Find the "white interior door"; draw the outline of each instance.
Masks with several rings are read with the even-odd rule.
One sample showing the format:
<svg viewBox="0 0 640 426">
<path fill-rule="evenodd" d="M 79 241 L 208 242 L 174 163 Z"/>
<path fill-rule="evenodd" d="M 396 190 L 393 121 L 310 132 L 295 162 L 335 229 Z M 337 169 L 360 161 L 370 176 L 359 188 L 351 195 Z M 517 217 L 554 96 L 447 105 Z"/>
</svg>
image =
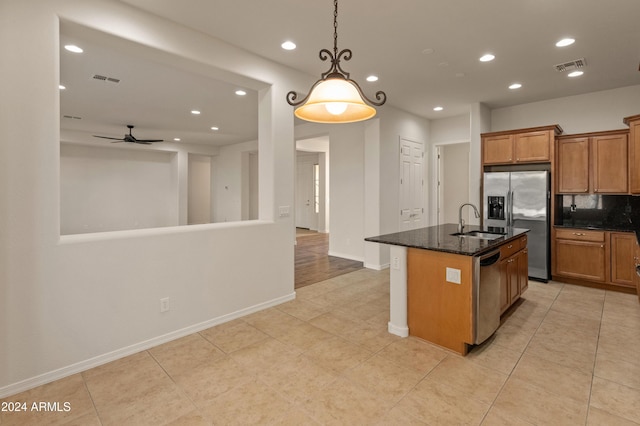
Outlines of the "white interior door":
<svg viewBox="0 0 640 426">
<path fill-rule="evenodd" d="M 423 146 L 421 143 L 400 139 L 400 169 L 401 173 L 400 186 L 400 230 L 406 230 L 415 229 L 424 226 L 424 155 Z"/>
<path fill-rule="evenodd" d="M 314 191 L 313 168 L 313 163 L 300 161 L 297 165 L 296 196 L 296 209 L 295 213 L 296 225 L 299 228 L 314 229 L 313 225 L 314 211 Z"/>
</svg>

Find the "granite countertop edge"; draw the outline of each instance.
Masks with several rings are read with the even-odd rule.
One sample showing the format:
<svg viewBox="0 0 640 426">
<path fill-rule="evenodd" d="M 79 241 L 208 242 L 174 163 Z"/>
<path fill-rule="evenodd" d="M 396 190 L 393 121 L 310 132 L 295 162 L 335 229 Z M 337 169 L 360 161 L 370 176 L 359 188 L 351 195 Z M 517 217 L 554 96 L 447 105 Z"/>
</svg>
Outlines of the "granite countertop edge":
<svg viewBox="0 0 640 426">
<path fill-rule="evenodd" d="M 457 232 L 457 224 L 445 224 L 434 226 L 365 238 L 365 241 L 406 247 L 469 256 L 477 256 L 486 253 L 507 242 L 526 234 L 530 230 L 519 228 L 503 228 L 498 229 L 469 225 L 465 226 L 465 231 L 496 232 L 500 231 L 506 234 L 502 237 L 491 240 L 468 238 L 450 235 Z"/>
</svg>

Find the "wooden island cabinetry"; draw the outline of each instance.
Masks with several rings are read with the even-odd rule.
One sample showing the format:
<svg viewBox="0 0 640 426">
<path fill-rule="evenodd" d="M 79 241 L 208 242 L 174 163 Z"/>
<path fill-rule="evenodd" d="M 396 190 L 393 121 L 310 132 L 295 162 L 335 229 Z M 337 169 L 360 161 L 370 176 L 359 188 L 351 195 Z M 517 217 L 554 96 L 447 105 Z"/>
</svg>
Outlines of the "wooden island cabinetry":
<svg viewBox="0 0 640 426">
<path fill-rule="evenodd" d="M 503 245 L 500 249 L 501 254 L 500 267 L 500 272 L 501 276 L 500 283 L 500 310 L 502 314 L 521 296 L 528 287 L 528 263 L 527 236 L 520 237 L 520 239 L 508 244 Z"/>
<path fill-rule="evenodd" d="M 482 161 L 483 165 L 523 164 L 529 163 L 547 163 L 552 161 L 553 155 L 553 143 L 555 136 L 560 134 L 562 130 L 558 125 L 524 129 L 511 131 L 495 132 L 482 134 Z"/>
<path fill-rule="evenodd" d="M 628 131 L 622 130 L 587 134 L 558 136 L 557 140 L 556 177 L 557 193 L 578 194 L 594 193 L 603 194 L 623 194 L 629 192 L 628 176 L 629 166 L 628 139 Z"/>
</svg>

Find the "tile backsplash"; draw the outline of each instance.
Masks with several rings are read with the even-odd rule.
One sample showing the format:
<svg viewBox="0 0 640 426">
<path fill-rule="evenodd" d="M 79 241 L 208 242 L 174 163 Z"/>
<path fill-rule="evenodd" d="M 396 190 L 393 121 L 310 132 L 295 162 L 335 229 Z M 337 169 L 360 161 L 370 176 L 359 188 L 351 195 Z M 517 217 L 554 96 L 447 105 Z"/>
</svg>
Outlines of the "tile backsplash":
<svg viewBox="0 0 640 426">
<path fill-rule="evenodd" d="M 560 215 L 563 226 L 568 226 L 607 228 L 622 228 L 635 227 L 640 221 L 640 196 L 620 195 L 563 195 L 558 197 L 557 209 L 561 209 Z"/>
</svg>

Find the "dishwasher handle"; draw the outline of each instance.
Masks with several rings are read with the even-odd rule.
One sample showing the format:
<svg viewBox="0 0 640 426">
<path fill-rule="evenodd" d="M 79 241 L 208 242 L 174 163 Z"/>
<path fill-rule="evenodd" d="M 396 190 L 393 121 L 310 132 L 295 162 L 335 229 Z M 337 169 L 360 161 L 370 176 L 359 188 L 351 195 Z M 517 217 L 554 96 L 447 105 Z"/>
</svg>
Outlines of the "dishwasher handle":
<svg viewBox="0 0 640 426">
<path fill-rule="evenodd" d="M 490 266 L 496 263 L 500 258 L 500 251 L 495 251 L 495 252 L 487 254 L 480 258 L 480 265 L 481 267 Z"/>
</svg>

